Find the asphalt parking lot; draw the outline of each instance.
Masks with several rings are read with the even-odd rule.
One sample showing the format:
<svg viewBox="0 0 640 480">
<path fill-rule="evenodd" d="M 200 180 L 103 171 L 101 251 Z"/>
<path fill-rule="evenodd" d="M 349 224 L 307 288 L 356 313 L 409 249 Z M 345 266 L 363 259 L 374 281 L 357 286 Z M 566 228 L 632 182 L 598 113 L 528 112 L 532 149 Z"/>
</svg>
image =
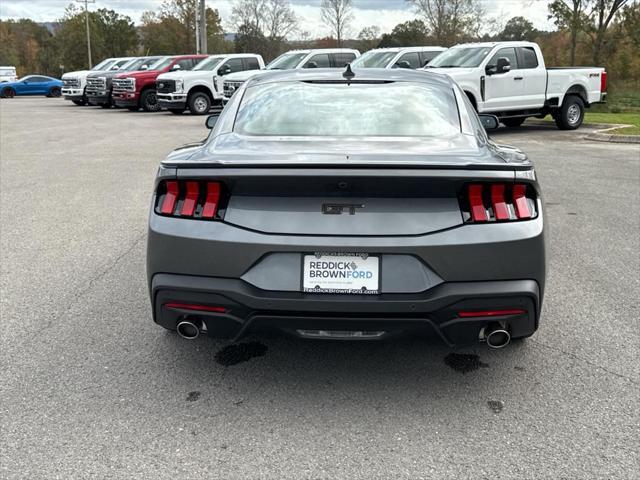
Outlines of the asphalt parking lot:
<svg viewBox="0 0 640 480">
<path fill-rule="evenodd" d="M 20 98 L 0 102 L 1 314 L 1 477 L 6 479 L 165 478 L 637 478 L 640 443 L 639 438 L 640 146 L 583 141 L 588 128 L 562 133 L 553 127 L 531 126 L 493 133 L 494 140 L 523 148 L 535 161 L 544 191 L 549 228 L 549 273 L 541 327 L 534 337 L 496 352 L 480 346 L 454 352 L 469 355 L 467 365 L 442 345 L 409 339 L 379 343 L 310 342 L 287 337 L 251 338 L 267 346 L 266 354 L 229 367 L 219 364 L 215 355 L 227 344 L 204 337 L 190 343 L 155 325 L 150 318 L 145 272 L 145 241 L 148 204 L 157 163 L 173 147 L 205 137 L 204 117 L 149 114 L 75 106 L 60 99 Z"/>
</svg>

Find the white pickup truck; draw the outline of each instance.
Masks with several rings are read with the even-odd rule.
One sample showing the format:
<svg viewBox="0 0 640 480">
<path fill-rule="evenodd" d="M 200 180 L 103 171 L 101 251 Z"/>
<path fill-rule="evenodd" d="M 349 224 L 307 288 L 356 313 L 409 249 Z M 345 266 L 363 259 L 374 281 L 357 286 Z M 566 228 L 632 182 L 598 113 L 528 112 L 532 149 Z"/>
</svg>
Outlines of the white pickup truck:
<svg viewBox="0 0 640 480">
<path fill-rule="evenodd" d="M 70 100 L 77 105 L 87 105 L 87 99 L 85 92 L 87 78 L 89 74 L 102 71 L 116 71 L 135 57 L 121 57 L 119 58 L 108 58 L 96 65 L 90 70 L 85 70 L 68 72 L 64 74 L 61 79 L 63 83 L 62 94 L 66 100 Z"/>
<path fill-rule="evenodd" d="M 17 77 L 16 68 L 13 66 L 0 66 L 0 83 L 7 82 L 13 82 L 17 81 Z"/>
<path fill-rule="evenodd" d="M 560 129 L 570 130 L 578 128 L 583 122 L 585 109 L 594 103 L 604 102 L 606 98 L 607 73 L 603 67 L 546 68 L 542 53 L 538 45 L 530 42 L 518 41 L 514 42 L 496 42 L 463 44 L 454 46 L 438 56 L 425 67 L 427 71 L 446 74 L 453 78 L 465 92 L 478 112 L 494 114 L 508 127 L 518 127 L 528 117 L 543 118 L 550 113 Z"/>
<path fill-rule="evenodd" d="M 258 71 L 247 71 L 231 74 L 225 77 L 223 84 L 223 102 L 226 102 L 241 85 L 252 76 L 275 70 L 304 69 L 311 68 L 343 68 L 361 55 L 356 49 L 336 48 L 330 49 L 291 50 L 282 54 L 273 60 L 264 68 Z"/>
<path fill-rule="evenodd" d="M 430 63 L 433 59 L 447 49 L 443 47 L 433 46 L 420 46 L 416 47 L 394 47 L 373 49 L 368 51 L 351 63 L 352 68 L 384 68 L 388 69 L 397 68 L 417 69 L 425 66 Z"/>
<path fill-rule="evenodd" d="M 225 55 L 213 55 L 201 61 L 190 71 L 176 71 L 160 74 L 156 80 L 156 88 L 159 107 L 167 109 L 173 113 L 181 114 L 187 107 L 192 114 L 199 115 L 206 114 L 213 104 L 220 104 L 223 98 L 222 89 L 222 78 L 235 72 L 256 71 L 265 67 L 262 55 L 252 54 L 227 54 Z"/>
</svg>

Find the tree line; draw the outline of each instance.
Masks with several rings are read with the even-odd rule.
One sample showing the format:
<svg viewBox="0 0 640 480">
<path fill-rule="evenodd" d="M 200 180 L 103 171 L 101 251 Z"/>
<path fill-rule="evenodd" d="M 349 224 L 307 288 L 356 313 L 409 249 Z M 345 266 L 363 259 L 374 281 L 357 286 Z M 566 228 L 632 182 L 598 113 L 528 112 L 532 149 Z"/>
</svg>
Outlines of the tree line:
<svg viewBox="0 0 640 480">
<path fill-rule="evenodd" d="M 388 33 L 382 34 L 378 25 L 368 26 L 357 33 L 353 31 L 354 13 L 352 0 L 321 0 L 321 16 L 331 35 L 316 40 L 300 28 L 301 22 L 288 0 L 234 0 L 231 18 L 226 21 L 226 30 L 236 33 L 233 40 L 226 40 L 221 17 L 216 9 L 206 8 L 208 50 L 212 53 L 247 52 L 260 53 L 268 61 L 287 49 L 343 46 L 357 48 L 362 52 L 377 47 L 421 45 L 450 46 L 460 42 L 496 40 L 530 40 L 540 43 L 549 65 L 603 65 L 607 67 L 612 82 L 627 81 L 638 83 L 640 76 L 640 0 L 555 0 L 548 5 L 548 17 L 557 28 L 553 31 L 539 31 L 525 18 L 518 15 L 505 22 L 493 19 L 491 31 L 483 31 L 482 21 L 487 18 L 480 0 L 406 0 L 413 8 L 415 18 L 397 25 Z M 143 12 L 140 26 L 136 26 L 130 18 L 108 9 L 99 9 L 89 12 L 93 59 L 99 59 L 112 56 L 192 53 L 196 50 L 195 29 L 197 0 L 165 0 L 157 11 Z M 0 21 L 0 65 L 16 65 L 20 74 L 39 73 L 58 76 L 64 71 L 87 68 L 85 12 L 76 5 L 70 4 L 52 32 L 44 26 L 27 19 Z"/>
</svg>

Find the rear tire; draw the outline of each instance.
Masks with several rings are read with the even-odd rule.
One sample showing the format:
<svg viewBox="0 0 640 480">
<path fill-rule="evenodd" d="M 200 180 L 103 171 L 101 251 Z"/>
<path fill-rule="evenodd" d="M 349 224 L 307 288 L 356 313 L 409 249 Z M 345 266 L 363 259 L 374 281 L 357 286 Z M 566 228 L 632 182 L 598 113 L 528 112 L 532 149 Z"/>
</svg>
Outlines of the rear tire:
<svg viewBox="0 0 640 480">
<path fill-rule="evenodd" d="M 2 97 L 7 98 L 12 98 L 14 97 L 16 92 L 15 91 L 13 88 L 9 87 L 7 88 L 5 88 L 2 92 Z"/>
<path fill-rule="evenodd" d="M 148 89 L 143 91 L 141 95 L 141 106 L 145 112 L 156 112 L 160 110 L 157 100 L 157 94 L 155 89 Z"/>
<path fill-rule="evenodd" d="M 191 114 L 196 115 L 204 115 L 208 113 L 211 108 L 212 102 L 208 95 L 202 92 L 196 92 L 192 94 L 189 100 L 189 109 Z"/>
<path fill-rule="evenodd" d="M 185 109 L 168 109 L 172 114 L 179 115 L 183 114 L 184 110 Z"/>
<path fill-rule="evenodd" d="M 566 96 L 560 109 L 554 118 L 558 128 L 562 130 L 574 130 L 580 127 L 584 120 L 585 106 L 583 101 L 580 97 L 573 95 Z"/>
<path fill-rule="evenodd" d="M 524 117 L 520 118 L 512 118 L 502 119 L 501 121 L 506 127 L 511 128 L 516 128 L 522 125 L 526 119 L 527 118 Z"/>
</svg>

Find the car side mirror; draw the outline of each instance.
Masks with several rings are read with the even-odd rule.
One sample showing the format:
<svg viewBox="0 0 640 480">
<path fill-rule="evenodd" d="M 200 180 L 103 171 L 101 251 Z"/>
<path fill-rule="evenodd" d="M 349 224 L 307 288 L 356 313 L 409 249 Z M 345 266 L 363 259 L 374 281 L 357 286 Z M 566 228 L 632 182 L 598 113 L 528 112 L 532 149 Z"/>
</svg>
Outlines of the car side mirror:
<svg viewBox="0 0 640 480">
<path fill-rule="evenodd" d="M 509 59 L 505 57 L 499 57 L 497 61 L 497 67 L 496 65 L 497 72 L 498 74 L 505 73 L 509 72 L 511 68 Z"/>
<path fill-rule="evenodd" d="M 407 61 L 400 61 L 395 64 L 395 66 L 398 68 L 411 69 L 411 64 Z"/>
<path fill-rule="evenodd" d="M 181 70 L 181 66 L 179 64 L 175 64 L 171 69 L 171 71 L 176 71 Z"/>
<path fill-rule="evenodd" d="M 311 61 L 306 64 L 306 68 L 318 68 L 318 64 L 314 61 Z"/>
<path fill-rule="evenodd" d="M 499 126 L 499 122 L 498 118 L 494 115 L 488 114 L 478 114 L 479 119 L 486 132 L 487 131 L 496 130 Z"/>
<path fill-rule="evenodd" d="M 227 74 L 231 73 L 231 69 L 229 65 L 224 65 L 218 70 L 218 74 L 221 76 L 227 75 Z"/>
<path fill-rule="evenodd" d="M 220 116 L 220 114 L 214 114 L 208 116 L 205 122 L 206 127 L 209 129 L 213 129 L 215 126 Z"/>
<path fill-rule="evenodd" d="M 486 74 L 488 75 L 501 74 L 509 72 L 511 68 L 509 59 L 505 57 L 498 57 L 496 65 L 487 65 L 485 69 Z"/>
</svg>

